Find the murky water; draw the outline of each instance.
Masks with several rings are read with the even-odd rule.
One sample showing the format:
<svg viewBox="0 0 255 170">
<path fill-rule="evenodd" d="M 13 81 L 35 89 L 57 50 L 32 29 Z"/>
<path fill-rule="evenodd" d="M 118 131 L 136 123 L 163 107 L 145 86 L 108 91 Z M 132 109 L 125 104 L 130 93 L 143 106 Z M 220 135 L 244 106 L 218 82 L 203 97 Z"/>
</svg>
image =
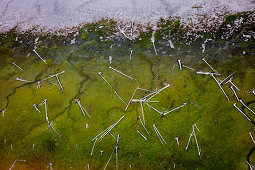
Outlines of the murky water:
<svg viewBox="0 0 255 170">
<path fill-rule="evenodd" d="M 133 41 L 124 36 L 110 38 L 115 32 L 114 22 L 108 25 L 103 22 L 99 22 L 81 29 L 77 35 L 62 36 L 40 35 L 29 33 L 17 34 L 13 31 L 1 36 L 0 106 L 2 113 L 0 120 L 0 169 L 10 168 L 14 160 L 23 159 L 27 162 L 17 161 L 14 168 L 23 169 L 49 169 L 52 162 L 54 169 L 86 169 L 88 165 L 92 169 L 101 169 L 105 167 L 116 143 L 116 136 L 120 135 L 118 146 L 118 168 L 123 169 L 169 169 L 243 169 L 248 168 L 246 162 L 248 154 L 250 164 L 255 165 L 255 156 L 252 152 L 254 145 L 250 137 L 249 132 L 255 137 L 254 126 L 250 120 L 255 121 L 255 116 L 236 99 L 230 83 L 219 86 L 213 77 L 219 82 L 235 71 L 232 81 L 238 88 L 233 90 L 251 110 L 255 110 L 253 89 L 255 89 L 254 68 L 255 59 L 254 42 L 253 38 L 246 40 L 239 30 L 227 38 L 222 38 L 217 34 L 225 35 L 224 26 L 215 34 L 203 33 L 199 38 L 195 36 L 181 37 L 186 34 L 176 21 L 173 28 L 163 27 L 155 32 L 155 49 L 151 41 L 152 29 L 140 35 L 141 37 Z M 95 136 L 119 120 L 123 116 L 125 117 L 100 141 L 91 141 Z M 169 86 L 150 99 L 152 102 L 141 102 L 130 101 L 131 97 L 138 99 L 164 87 Z M 116 154 L 115 151 L 107 167 L 111 169 L 116 168 Z M 162 144 L 153 128 L 154 123 L 167 144 Z M 192 127 L 195 123 L 199 130 L 195 130 L 195 135 L 200 149 L 198 150 Z M 66 71 L 58 75 L 61 85 L 55 77 L 44 79 L 61 71 Z M 234 102 L 247 115 L 248 119 L 233 106 Z M 185 150 L 191 133 L 193 134 L 188 148 Z M 42 102 L 47 99 L 47 120 L 45 106 Z M 144 129 L 138 116 L 140 116 L 149 134 Z M 86 111 L 82 112 L 77 100 Z M 36 47 L 37 52 L 43 60 L 32 50 Z M 247 32 L 255 26 L 246 27 Z M 99 30 L 102 25 L 107 29 Z M 178 137 L 179 146 L 175 138 Z M 220 87 L 225 91 L 226 97 Z M 144 135 L 143 138 L 137 131 Z"/>
</svg>

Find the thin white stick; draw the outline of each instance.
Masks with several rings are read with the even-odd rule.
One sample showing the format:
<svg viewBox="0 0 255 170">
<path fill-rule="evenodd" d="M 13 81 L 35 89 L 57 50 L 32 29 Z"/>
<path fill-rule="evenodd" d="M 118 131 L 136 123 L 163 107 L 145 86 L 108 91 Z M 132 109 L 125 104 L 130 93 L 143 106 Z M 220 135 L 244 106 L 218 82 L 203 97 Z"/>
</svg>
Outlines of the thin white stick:
<svg viewBox="0 0 255 170">
<path fill-rule="evenodd" d="M 55 132 L 57 134 L 60 136 L 61 136 L 61 134 L 57 132 L 55 128 L 53 126 L 51 122 L 50 125 L 50 126 Z"/>
<path fill-rule="evenodd" d="M 112 91 L 112 86 L 111 85 L 104 77 L 100 71 L 99 73 L 98 73 L 103 80 L 104 80 L 110 87 Z"/>
<path fill-rule="evenodd" d="M 144 111 L 142 102 L 140 102 L 141 110 L 144 124 L 145 126 L 145 122 Z"/>
<path fill-rule="evenodd" d="M 107 130 L 104 134 L 103 133 L 99 139 L 99 143 L 108 133 L 108 132 L 112 130 L 124 117 L 123 115 L 116 123 L 112 125 L 113 126 L 108 129 L 110 130 Z"/>
<path fill-rule="evenodd" d="M 238 98 L 237 94 L 234 89 L 233 86 L 228 87 L 233 91 L 235 98 L 236 96 L 237 101 L 240 101 L 239 96 Z"/>
<path fill-rule="evenodd" d="M 210 72 L 201 71 L 197 71 L 196 74 L 210 75 L 216 75 L 220 76 L 221 74 Z"/>
<path fill-rule="evenodd" d="M 2 115 L 4 118 L 6 109 L 5 107 L 2 111 Z"/>
<path fill-rule="evenodd" d="M 242 100 L 241 98 L 239 101 L 239 102 L 246 108 L 255 115 L 255 112 L 246 105 L 245 104 Z"/>
<path fill-rule="evenodd" d="M 210 65 L 205 59 L 206 58 L 202 58 L 203 61 L 216 73 L 219 73 L 211 66 Z"/>
<path fill-rule="evenodd" d="M 230 99 L 229 98 L 221 86 L 218 81 L 214 76 L 214 75 L 211 74 L 211 75 L 214 79 L 222 91 L 229 102 L 230 102 Z"/>
<path fill-rule="evenodd" d="M 182 66 L 181 59 L 178 60 L 179 68 L 181 70 L 182 70 Z"/>
<path fill-rule="evenodd" d="M 32 81 L 22 79 L 18 77 L 15 79 L 18 81 L 26 82 L 30 82 Z"/>
<path fill-rule="evenodd" d="M 62 72 L 52 75 L 49 76 L 45 78 L 40 81 L 41 82 L 46 80 L 57 76 L 64 73 L 66 71 L 62 71 Z"/>
<path fill-rule="evenodd" d="M 221 84 L 225 81 L 236 73 L 236 71 L 232 73 L 231 74 L 221 81 L 220 80 L 220 84 Z"/>
<path fill-rule="evenodd" d="M 151 103 L 149 102 L 154 103 L 158 103 L 160 101 L 149 101 L 142 99 L 143 100 L 139 99 L 133 99 L 132 102 L 147 102 Z"/>
<path fill-rule="evenodd" d="M 111 159 L 114 152 L 115 151 L 117 151 L 118 143 L 120 138 L 119 134 L 117 137 L 117 141 L 115 146 L 108 160 L 104 169 L 105 170 L 107 167 Z M 117 167 L 117 163 L 116 161 L 116 165 Z M 117 155 L 116 154 L 116 156 L 117 156 Z M 117 159 L 117 158 L 116 157 L 116 159 Z"/>
<path fill-rule="evenodd" d="M 46 64 L 48 63 L 37 53 L 35 49 L 32 51 Z"/>
<path fill-rule="evenodd" d="M 143 127 L 149 136 L 150 136 L 150 134 L 146 128 L 144 123 L 143 125 L 143 123 L 140 116 L 138 116 L 138 118 L 140 121 Z"/>
<path fill-rule="evenodd" d="M 115 136 L 110 132 L 112 131 L 107 132 L 116 140 Z"/>
<path fill-rule="evenodd" d="M 63 91 L 64 90 L 62 85 L 58 77 L 59 76 L 55 76 L 57 80 L 57 81 L 59 84 L 60 89 Z"/>
<path fill-rule="evenodd" d="M 19 66 L 14 62 L 11 63 L 14 65 L 22 71 L 23 71 L 21 67 Z"/>
<path fill-rule="evenodd" d="M 199 108 L 202 108 L 193 102 L 190 103 Z"/>
<path fill-rule="evenodd" d="M 91 154 L 92 156 L 93 154 L 94 148 L 98 138 L 95 139 L 92 149 Z"/>
<path fill-rule="evenodd" d="M 103 131 L 101 132 L 92 139 L 92 141 L 96 139 L 97 138 L 106 131 L 114 125 L 111 125 L 111 126 L 107 128 Z"/>
<path fill-rule="evenodd" d="M 88 163 L 87 166 L 88 170 L 90 170 L 90 165 Z"/>
<path fill-rule="evenodd" d="M 198 153 L 199 157 L 201 153 L 200 154 L 200 150 L 196 136 L 195 131 L 194 132 L 194 137 L 196 142 Z"/>
<path fill-rule="evenodd" d="M 132 59 L 132 55 L 133 51 L 132 49 L 130 52 L 130 61 Z"/>
<path fill-rule="evenodd" d="M 170 86 L 170 84 L 167 84 L 166 86 L 159 90 L 157 92 L 147 99 L 148 100 L 149 100 L 158 94 L 162 91 Z"/>
<path fill-rule="evenodd" d="M 134 81 L 136 81 L 136 79 L 123 73 L 120 71 L 110 66 L 109 67 L 109 68 L 117 72 L 130 79 Z"/>
<path fill-rule="evenodd" d="M 247 160 L 246 162 L 249 166 L 250 170 L 254 170 L 253 169 L 251 165 Z"/>
<path fill-rule="evenodd" d="M 40 114 L 40 111 L 37 107 L 35 103 L 33 106 Z"/>
<path fill-rule="evenodd" d="M 158 136 L 158 138 L 162 140 L 161 143 L 164 144 L 168 144 L 166 142 L 158 130 L 155 124 L 153 124 L 153 126 L 154 130 Z"/>
<path fill-rule="evenodd" d="M 249 134 L 254 144 L 255 144 L 255 141 L 253 137 L 251 132 L 249 132 Z"/>
<path fill-rule="evenodd" d="M 53 170 L 52 163 L 49 163 L 50 167 L 50 170 Z"/>
<path fill-rule="evenodd" d="M 120 97 L 116 91 L 114 91 L 114 92 L 121 101 L 126 105 L 128 104 Z"/>
<path fill-rule="evenodd" d="M 149 90 L 148 90 L 138 87 L 138 90 L 148 91 L 149 92 L 154 92 Z"/>
<path fill-rule="evenodd" d="M 161 115 L 163 114 L 163 113 L 159 111 L 150 105 L 146 102 L 145 103 L 146 105 L 151 108 L 157 112 Z"/>
<path fill-rule="evenodd" d="M 179 137 L 176 137 L 175 139 L 177 143 L 178 147 L 179 145 Z"/>
<path fill-rule="evenodd" d="M 139 133 L 146 141 L 147 139 L 142 133 L 137 130 L 138 134 Z"/>
<path fill-rule="evenodd" d="M 163 114 L 163 115 L 167 115 L 167 114 L 179 109 L 187 105 L 185 104 L 187 103 L 183 103 L 182 105 L 171 110 Z"/>
<path fill-rule="evenodd" d="M 252 120 L 244 113 L 237 107 L 236 103 L 234 103 L 233 106 L 241 113 L 250 121 Z"/>
<path fill-rule="evenodd" d="M 195 70 L 196 69 L 183 65 L 181 66 L 187 68 L 191 70 Z"/>
<path fill-rule="evenodd" d="M 163 142 L 158 133 L 158 132 L 154 126 L 153 127 L 153 128 L 157 136 L 162 144 L 163 144 Z"/>
<path fill-rule="evenodd" d="M 130 103 L 132 100 L 138 88 L 138 86 L 137 86 L 130 99 L 125 109 L 125 111 L 126 111 L 130 104 Z"/>
<path fill-rule="evenodd" d="M 22 162 L 26 162 L 26 160 L 15 160 L 11 167 L 10 166 L 9 170 L 13 170 L 12 169 L 15 165 L 17 161 Z"/>
</svg>

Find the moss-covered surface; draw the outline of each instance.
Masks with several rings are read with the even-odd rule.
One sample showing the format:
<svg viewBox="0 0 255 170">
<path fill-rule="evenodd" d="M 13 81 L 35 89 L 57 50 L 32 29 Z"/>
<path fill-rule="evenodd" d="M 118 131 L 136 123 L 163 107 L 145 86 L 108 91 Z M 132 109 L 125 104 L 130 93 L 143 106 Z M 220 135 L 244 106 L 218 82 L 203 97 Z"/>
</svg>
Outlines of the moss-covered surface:
<svg viewBox="0 0 255 170">
<path fill-rule="evenodd" d="M 24 159 L 28 162 L 17 162 L 15 169 L 49 169 L 49 162 L 53 163 L 53 169 L 87 169 L 87 164 L 93 169 L 103 169 L 116 143 L 110 133 L 99 143 L 95 147 L 93 156 L 89 155 L 93 145 L 92 138 L 118 120 L 121 116 L 125 116 L 121 122 L 111 131 L 115 136 L 120 133 L 119 151 L 118 157 L 120 169 L 172 169 L 175 165 L 177 169 L 247 169 L 246 159 L 254 146 L 248 132 L 255 136 L 255 126 L 233 107 L 234 102 L 241 108 L 241 104 L 236 99 L 227 85 L 223 87 L 230 98 L 231 103 L 228 102 L 217 84 L 210 75 L 198 75 L 195 71 L 187 69 L 180 71 L 176 59 L 182 59 L 183 64 L 197 70 L 212 71 L 200 58 L 204 57 L 222 76 L 216 78 L 221 80 L 236 70 L 233 81 L 241 91 L 237 93 L 251 109 L 255 111 L 254 95 L 250 92 L 255 88 L 254 53 L 254 39 L 244 41 L 236 35 L 230 39 L 217 38 L 226 23 L 230 24 L 234 21 L 232 16 L 228 16 L 220 28 L 218 33 L 203 33 L 201 38 L 188 44 L 179 36 L 186 33 L 179 20 L 160 20 L 158 24 L 158 30 L 155 34 L 156 46 L 159 55 L 155 55 L 151 40 L 152 29 L 148 25 L 147 32 L 141 32 L 140 37 L 134 41 L 123 38 L 108 38 L 118 32 L 116 22 L 103 19 L 97 23 L 89 24 L 80 29 L 76 44 L 69 45 L 73 35 L 57 37 L 53 35 L 38 35 L 27 32 L 21 35 L 13 30 L 6 34 L 1 35 L 0 60 L 0 109 L 6 109 L 5 116 L 0 116 L 0 169 L 8 169 L 16 159 Z M 173 109 L 187 101 L 187 106 L 166 115 L 162 116 L 144 104 L 146 126 L 151 135 L 147 135 L 137 117 L 141 114 L 141 108 L 139 103 L 132 103 L 125 112 L 125 104 L 114 94 L 115 90 L 124 101 L 128 102 L 137 86 L 153 91 L 164 87 L 166 83 L 172 85 L 153 98 L 160 103 L 149 103 L 160 111 Z M 64 71 L 59 77 L 64 89 L 63 93 L 56 85 L 53 89 L 48 80 L 41 83 L 41 88 L 37 90 L 37 81 L 41 80 L 52 74 Z M 45 117 L 44 107 L 40 107 L 41 114 L 34 109 L 33 104 L 40 104 L 44 99 L 48 99 L 47 105 L 49 119 L 61 136 L 57 135 L 53 130 L 49 132 Z M 189 149 L 185 150 L 193 124 L 197 124 L 200 132 L 196 132 L 202 156 L 198 156 L 196 144 L 192 137 Z M 34 39 L 39 36 L 40 41 L 36 44 L 38 53 L 48 62 L 47 66 L 33 53 Z M 163 37 L 169 34 L 169 30 L 177 38 L 173 41 L 175 48 L 171 49 Z M 156 124 L 167 144 L 162 146 L 153 129 L 152 124 Z M 110 69 L 109 56 L 113 56 L 111 66 L 138 80 L 133 81 Z M 91 118 L 83 116 L 75 99 L 80 99 L 83 106 L 90 114 Z M 201 53 L 201 44 L 208 38 L 216 38 L 206 44 L 205 54 Z M 133 98 L 138 99 L 149 93 L 139 89 Z M 107 166 L 111 169 L 115 169 L 115 155 Z M 255 164 L 255 153 L 249 155 L 250 164 Z M 255 115 L 243 108 L 249 117 L 255 121 Z M 32 82 L 28 83 L 16 81 L 16 76 Z M 112 85 L 112 89 L 97 73 L 101 72 L 105 79 Z M 137 129 L 149 139 L 145 141 L 137 132 Z M 17 63 L 23 71 L 11 64 L 13 62 Z M 174 139 L 179 136 L 180 146 Z M 130 50 L 133 50 L 132 56 L 130 61 Z M 192 101 L 200 107 L 194 106 Z M 103 150 L 103 157 L 99 154 Z M 52 82 L 57 82 L 53 77 Z M 28 52 L 32 54 L 27 57 Z"/>
</svg>

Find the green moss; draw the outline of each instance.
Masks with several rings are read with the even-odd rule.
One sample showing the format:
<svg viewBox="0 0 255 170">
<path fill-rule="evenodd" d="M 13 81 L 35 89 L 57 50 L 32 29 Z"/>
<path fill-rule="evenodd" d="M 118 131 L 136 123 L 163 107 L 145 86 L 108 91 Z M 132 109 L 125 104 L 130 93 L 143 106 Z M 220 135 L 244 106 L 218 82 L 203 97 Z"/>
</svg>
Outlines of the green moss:
<svg viewBox="0 0 255 170">
<path fill-rule="evenodd" d="M 237 18 L 237 15 L 230 15 L 226 17 L 225 20 L 226 23 L 230 23 L 234 22 Z"/>
</svg>

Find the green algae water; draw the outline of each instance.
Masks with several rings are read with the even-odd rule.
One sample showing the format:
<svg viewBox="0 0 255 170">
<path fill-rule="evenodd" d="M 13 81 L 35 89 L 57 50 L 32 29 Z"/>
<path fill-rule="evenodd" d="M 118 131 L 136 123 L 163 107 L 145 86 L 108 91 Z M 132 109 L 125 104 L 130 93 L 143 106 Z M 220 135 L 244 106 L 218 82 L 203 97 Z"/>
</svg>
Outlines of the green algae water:
<svg viewBox="0 0 255 170">
<path fill-rule="evenodd" d="M 25 160 L 16 162 L 14 169 L 49 169 L 51 162 L 54 169 L 104 169 L 110 157 L 115 150 L 107 167 L 111 169 L 143 169 L 249 169 L 247 162 L 251 165 L 255 165 L 255 152 L 254 145 L 249 132 L 255 137 L 255 116 L 250 110 L 255 111 L 255 96 L 252 91 L 255 90 L 255 44 L 254 37 L 247 40 L 245 35 L 254 29 L 254 24 L 247 22 L 237 29 L 231 32 L 228 25 L 233 25 L 236 19 L 242 17 L 246 20 L 250 14 L 240 14 L 227 17 L 225 22 L 216 30 L 189 35 L 178 20 L 160 20 L 157 25 L 157 29 L 154 33 L 152 27 L 148 26 L 146 31 L 141 31 L 138 37 L 133 39 L 126 35 L 115 36 L 118 31 L 115 21 L 106 19 L 85 25 L 77 30 L 78 34 L 73 33 L 65 36 L 57 36 L 53 34 L 42 34 L 31 31 L 20 33 L 15 29 L 1 35 L 0 54 L 1 58 L 0 87 L 0 107 L 1 111 L 0 124 L 0 169 L 9 169 L 15 160 Z M 92 139 L 119 120 L 123 115 L 124 117 L 101 141 Z M 150 100 L 155 102 L 135 101 L 167 86 L 171 85 L 160 92 Z M 233 91 L 230 87 L 232 83 L 217 84 L 235 71 L 232 81 L 238 88 Z M 154 123 L 166 143 L 161 143 L 153 127 Z M 118 163 L 116 166 L 116 135 L 120 135 L 117 156 Z M 58 75 L 61 85 L 55 77 L 42 81 L 46 77 L 62 72 Z M 195 136 L 192 130 L 194 123 L 199 128 L 195 130 Z M 47 63 L 43 62 L 33 50 L 35 50 Z M 77 99 L 85 110 L 83 115 Z M 47 98 L 47 109 L 42 103 Z M 49 122 L 45 121 L 46 108 Z M 155 39 L 155 49 L 152 42 L 153 34 Z M 221 87 L 229 98 L 229 102 L 221 89 Z M 245 115 L 234 107 L 234 103 Z M 239 97 L 244 102 L 245 106 L 240 102 Z M 211 73 L 206 75 L 196 72 Z M 238 100 L 233 92 L 237 93 Z M 143 123 L 148 131 L 144 130 Z"/>
</svg>

